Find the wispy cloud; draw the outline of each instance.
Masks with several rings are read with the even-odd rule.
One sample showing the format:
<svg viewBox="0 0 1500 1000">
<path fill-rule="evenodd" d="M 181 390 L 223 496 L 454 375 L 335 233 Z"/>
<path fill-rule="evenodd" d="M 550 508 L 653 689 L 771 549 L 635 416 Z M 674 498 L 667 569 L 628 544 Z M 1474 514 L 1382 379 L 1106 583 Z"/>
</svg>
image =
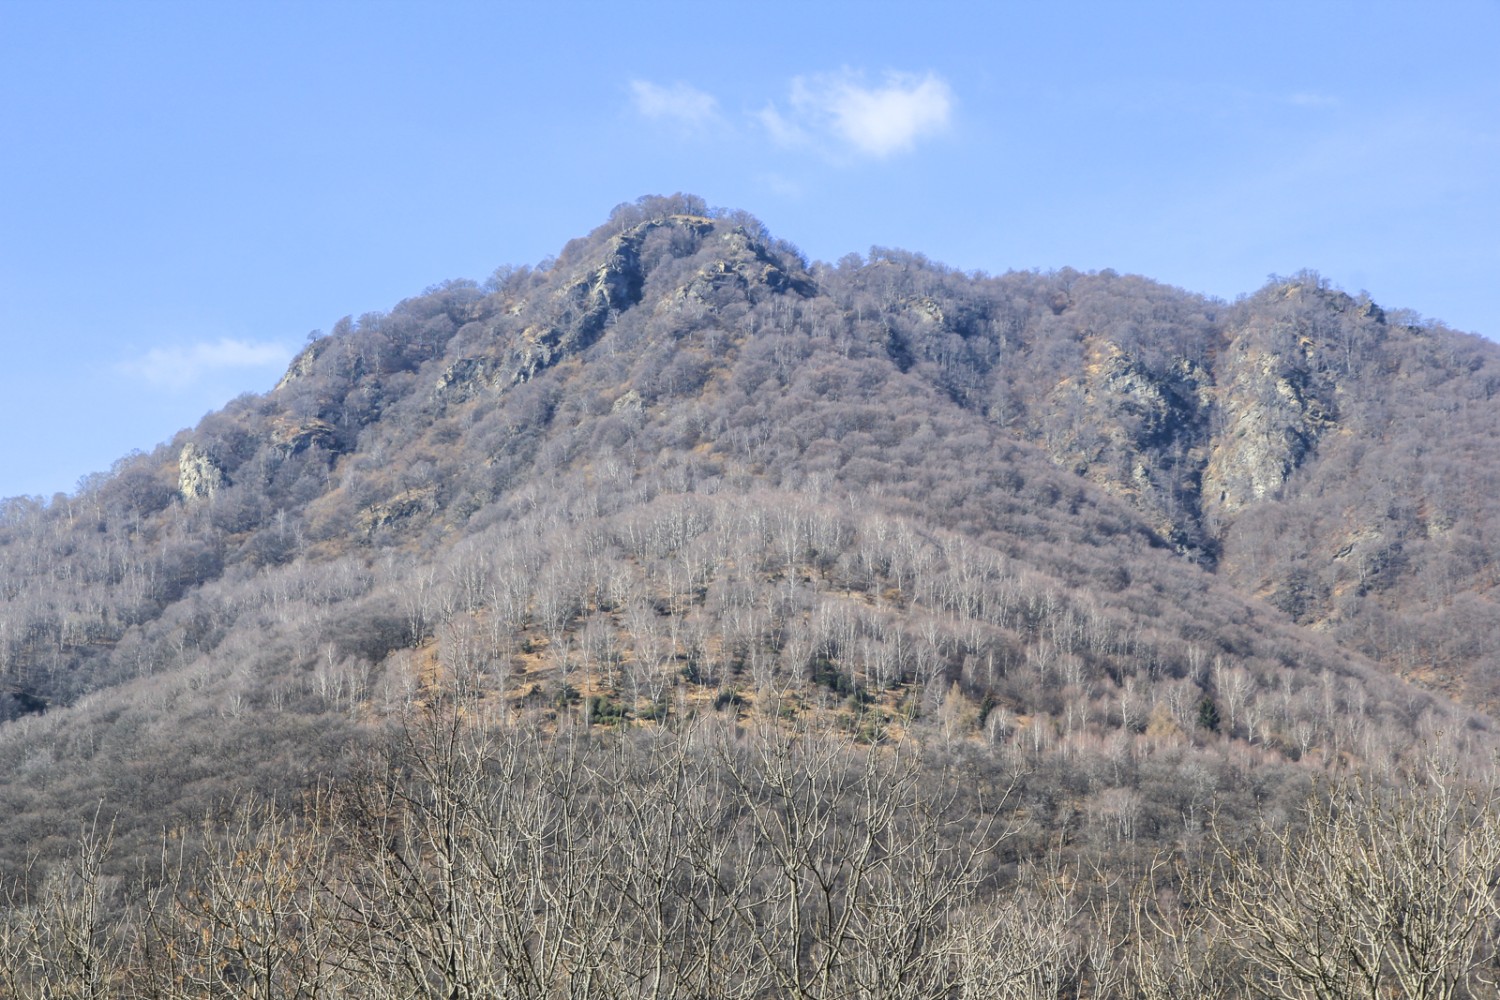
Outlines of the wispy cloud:
<svg viewBox="0 0 1500 1000">
<path fill-rule="evenodd" d="M 233 369 L 248 369 L 284 365 L 290 358 L 294 350 L 283 343 L 251 342 L 227 338 L 215 341 L 152 349 L 138 358 L 123 363 L 118 367 L 125 373 L 159 387 L 178 389 L 187 387 L 210 375 Z"/>
<path fill-rule="evenodd" d="M 948 130 L 955 103 L 952 88 L 936 73 L 887 72 L 874 84 L 860 71 L 846 69 L 840 72 L 795 76 L 789 83 L 787 96 L 780 106 L 772 102 L 750 116 L 763 134 L 779 147 L 807 149 L 838 161 L 854 157 L 882 159 L 913 150 L 919 142 Z M 714 95 L 682 81 L 668 85 L 637 79 L 629 83 L 634 112 L 642 117 L 698 134 L 714 130 L 717 139 L 740 132 Z"/>
<path fill-rule="evenodd" d="M 879 85 L 866 85 L 863 74 L 847 70 L 840 73 L 796 77 L 791 82 L 786 115 L 772 104 L 757 116 L 773 141 L 786 146 L 815 144 L 826 137 L 857 154 L 874 158 L 884 158 L 913 149 L 920 140 L 943 133 L 948 128 L 955 100 L 948 84 L 935 74 L 887 73 Z"/>
<path fill-rule="evenodd" d="M 812 136 L 795 122 L 785 116 L 773 105 L 769 105 L 755 115 L 773 142 L 784 147 L 793 147 L 811 145 L 813 140 Z"/>
<path fill-rule="evenodd" d="M 715 96 L 681 82 L 665 86 L 642 80 L 633 80 L 630 85 L 634 107 L 639 114 L 650 119 L 674 123 L 692 130 L 699 130 L 718 123 L 722 118 Z"/>
</svg>

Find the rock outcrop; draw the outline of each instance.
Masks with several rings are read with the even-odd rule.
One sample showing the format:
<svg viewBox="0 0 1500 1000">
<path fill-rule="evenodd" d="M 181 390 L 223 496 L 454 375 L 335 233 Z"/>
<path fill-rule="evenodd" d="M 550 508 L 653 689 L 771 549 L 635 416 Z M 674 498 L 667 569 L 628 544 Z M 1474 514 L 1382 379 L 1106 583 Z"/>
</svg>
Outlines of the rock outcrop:
<svg viewBox="0 0 1500 1000">
<path fill-rule="evenodd" d="M 280 390 L 310 375 L 322 353 L 331 341 L 326 338 L 320 338 L 309 344 L 290 362 L 287 370 L 275 385 L 273 391 Z"/>
<path fill-rule="evenodd" d="M 304 418 L 299 420 L 283 415 L 272 419 L 270 439 L 282 457 L 289 457 L 315 446 L 329 452 L 340 450 L 338 433 L 332 424 L 319 418 Z"/>
<path fill-rule="evenodd" d="M 1152 370 L 1113 343 L 1106 343 L 1099 363 L 1091 367 L 1091 390 L 1105 414 L 1104 431 L 1115 479 L 1113 492 L 1135 498 L 1138 506 L 1155 521 L 1159 532 L 1180 551 L 1211 562 L 1214 544 L 1202 522 L 1198 490 L 1208 454 L 1214 396 L 1213 374 L 1188 358 L 1174 358 L 1164 370 Z"/>
<path fill-rule="evenodd" d="M 640 302 L 646 276 L 641 257 L 642 242 L 655 230 L 668 226 L 680 228 L 690 239 L 700 239 L 713 230 L 712 220 L 695 216 L 673 215 L 644 222 L 608 240 L 603 255 L 585 264 L 579 272 L 556 291 L 544 310 L 544 319 L 525 328 L 507 366 L 510 384 L 527 381 L 566 357 L 587 349 L 599 339 L 612 317 Z"/>
<path fill-rule="evenodd" d="M 1333 422 L 1336 411 L 1333 384 L 1318 372 L 1314 357 L 1315 342 L 1292 327 L 1268 331 L 1252 330 L 1239 333 L 1221 364 L 1221 387 L 1217 398 L 1221 417 L 1212 454 L 1204 474 L 1203 491 L 1205 507 L 1230 517 L 1255 502 L 1276 497 L 1292 475 L 1316 449 L 1320 437 Z"/>
<path fill-rule="evenodd" d="M 459 403 L 475 397 L 486 391 L 498 388 L 501 381 L 490 359 L 479 357 L 467 357 L 456 360 L 443 371 L 434 387 L 434 394 L 442 401 L 448 403 Z"/>
<path fill-rule="evenodd" d="M 189 502 L 202 499 L 210 499 L 229 482 L 224 471 L 211 455 L 192 442 L 187 442 L 179 453 L 179 492 L 183 499 Z"/>
<path fill-rule="evenodd" d="M 1051 393 L 1041 429 L 1042 442 L 1054 461 L 1125 499 L 1150 518 L 1158 533 L 1181 553 L 1210 564 L 1215 557 L 1215 541 L 1203 522 L 1198 490 L 1208 456 L 1215 396 L 1213 373 L 1189 358 L 1173 358 L 1155 369 L 1112 340 L 1098 339 L 1089 345 L 1083 371 L 1060 382 Z"/>
<path fill-rule="evenodd" d="M 714 259 L 702 267 L 673 296 L 675 302 L 697 302 L 712 304 L 718 301 L 726 287 L 741 291 L 762 287 L 772 292 L 792 291 L 804 296 L 812 294 L 814 287 L 806 276 L 789 272 L 761 241 L 757 240 L 744 227 L 738 226 L 721 234 L 718 240 Z"/>
</svg>

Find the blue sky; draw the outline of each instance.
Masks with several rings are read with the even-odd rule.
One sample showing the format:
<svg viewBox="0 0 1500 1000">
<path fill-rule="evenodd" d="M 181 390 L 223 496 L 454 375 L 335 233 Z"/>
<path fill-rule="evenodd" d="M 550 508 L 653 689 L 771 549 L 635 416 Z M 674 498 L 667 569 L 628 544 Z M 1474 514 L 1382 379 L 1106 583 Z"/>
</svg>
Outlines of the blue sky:
<svg viewBox="0 0 1500 1000">
<path fill-rule="evenodd" d="M 268 390 L 309 331 L 394 303 L 448 277 L 486 278 L 498 265 L 535 263 L 604 220 L 614 205 L 648 193 L 695 192 L 713 205 L 748 210 L 812 258 L 830 260 L 877 245 L 911 249 L 964 270 L 1115 268 L 1232 300 L 1276 274 L 1314 267 L 1339 287 L 1500 338 L 1500 2 L 1340 3 L 877 3 L 211 3 L 0 0 L 0 496 L 62 492 L 135 448 L 147 450 L 241 392 Z"/>
</svg>

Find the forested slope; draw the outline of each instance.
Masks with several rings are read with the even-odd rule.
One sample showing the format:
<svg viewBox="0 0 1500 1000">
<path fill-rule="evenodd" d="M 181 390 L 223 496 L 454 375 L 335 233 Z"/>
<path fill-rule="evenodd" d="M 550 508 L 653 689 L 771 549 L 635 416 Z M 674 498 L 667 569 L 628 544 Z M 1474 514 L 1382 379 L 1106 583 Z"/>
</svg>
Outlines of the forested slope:
<svg viewBox="0 0 1500 1000">
<path fill-rule="evenodd" d="M 139 857 L 166 827 L 197 823 L 233 795 L 280 800 L 358 772 L 358 762 L 433 705 L 462 694 L 493 720 L 549 733 L 669 730 L 689 722 L 830 727 L 867 746 L 916 737 L 1006 787 L 1014 855 L 1061 841 L 1107 870 L 1138 870 L 1155 847 L 1205 835 L 1209 815 L 1245 818 L 1301 800 L 1309 776 L 1335 764 L 1386 765 L 1427 744 L 1482 759 L 1493 749 L 1495 515 L 1497 354 L 1490 344 L 1373 305 L 1299 274 L 1230 305 L 1110 271 L 965 275 L 897 250 L 813 265 L 750 218 L 680 196 L 621 206 L 606 224 L 539 266 L 501 269 L 484 285 L 453 281 L 312 340 L 272 392 L 242 397 L 151 453 L 129 456 L 67 498 L 7 500 L 0 525 L 0 865 L 18 874 L 29 856 L 66 854 L 84 818 L 117 814 L 115 858 Z"/>
</svg>

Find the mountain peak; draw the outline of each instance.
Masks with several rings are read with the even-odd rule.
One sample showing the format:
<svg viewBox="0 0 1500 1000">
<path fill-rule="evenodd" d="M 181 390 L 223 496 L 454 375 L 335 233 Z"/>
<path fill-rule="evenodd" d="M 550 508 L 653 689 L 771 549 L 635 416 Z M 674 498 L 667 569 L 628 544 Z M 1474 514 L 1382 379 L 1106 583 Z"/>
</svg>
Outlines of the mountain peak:
<svg viewBox="0 0 1500 1000">
<path fill-rule="evenodd" d="M 0 713 L 106 734 L 77 745 L 126 745 L 111 761 L 158 760 L 167 740 L 233 745 L 233 770 L 264 775 L 270 757 L 334 766 L 307 729 L 354 737 L 459 685 L 496 716 L 550 727 L 649 726 L 697 715 L 828 722 L 874 742 L 893 731 L 933 733 L 977 759 L 1072 775 L 1077 816 L 1102 816 L 1104 793 L 1143 795 L 1148 772 L 1176 791 L 1181 773 L 1230 774 L 1245 761 L 1280 769 L 1397 754 L 1440 729 L 1478 753 L 1495 740 L 1486 711 L 1500 701 L 1500 612 L 1494 602 L 1500 363 L 1495 347 L 1434 326 L 1388 321 L 1378 308 L 1312 280 L 1282 281 L 1231 305 L 1130 275 L 1070 271 L 967 275 L 899 249 L 813 266 L 751 217 L 677 196 L 630 203 L 548 263 L 434 286 L 382 313 L 344 319 L 308 346 L 267 395 L 241 397 L 155 453 L 133 456 L 63 505 L 7 508 L 0 531 Z M 96 803 L 102 789 L 60 779 L 74 751 L 22 765 L 20 727 L 0 726 L 0 759 Z M 187 767 L 161 779 L 187 810 L 205 774 Z M 25 841 L 0 815 L 0 846 Z M 162 729 L 163 704 L 188 723 Z"/>
</svg>

